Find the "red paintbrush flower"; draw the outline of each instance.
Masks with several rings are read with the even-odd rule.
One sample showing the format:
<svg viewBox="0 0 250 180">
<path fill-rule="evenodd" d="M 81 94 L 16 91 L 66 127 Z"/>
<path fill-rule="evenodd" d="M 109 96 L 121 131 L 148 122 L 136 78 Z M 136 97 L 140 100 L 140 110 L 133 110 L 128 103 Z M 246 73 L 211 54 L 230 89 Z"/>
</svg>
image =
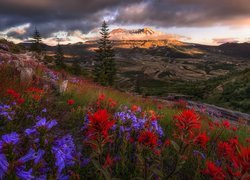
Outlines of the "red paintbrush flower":
<svg viewBox="0 0 250 180">
<path fill-rule="evenodd" d="M 200 134 L 195 138 L 194 143 L 200 145 L 201 145 L 201 147 L 205 148 L 209 140 L 209 138 L 206 133 L 202 133 Z"/>
<path fill-rule="evenodd" d="M 104 168 L 108 168 L 112 166 L 114 164 L 114 160 L 112 159 L 109 153 L 108 153 L 106 157 L 106 158 L 105 162 L 103 166 Z"/>
<path fill-rule="evenodd" d="M 133 112 L 137 112 L 138 110 L 138 106 L 134 105 L 131 106 L 131 111 Z"/>
<path fill-rule="evenodd" d="M 76 102 L 72 99 L 69 99 L 67 102 L 68 105 L 72 105 Z"/>
<path fill-rule="evenodd" d="M 242 171 L 243 175 L 245 172 L 249 172 L 250 170 L 250 147 L 242 147 L 240 148 L 239 157 L 239 161 L 242 167 L 243 173 Z"/>
<path fill-rule="evenodd" d="M 200 129 L 201 127 L 200 119 L 198 115 L 193 111 L 195 110 L 184 110 L 178 115 L 174 116 L 175 124 L 178 128 L 180 134 L 181 132 L 181 135 L 193 136 L 195 128 L 196 129 Z"/>
<path fill-rule="evenodd" d="M 153 132 L 149 131 L 145 131 L 141 132 L 138 138 L 138 142 L 146 146 L 153 148 L 157 145 L 157 137 Z"/>
<path fill-rule="evenodd" d="M 98 110 L 98 111 L 94 113 L 95 114 L 89 116 L 89 121 L 90 121 L 88 129 L 88 134 L 96 135 L 97 134 L 101 134 L 106 140 L 108 137 L 108 132 L 112 126 L 113 126 L 115 122 L 114 120 L 110 121 L 109 119 L 110 115 L 108 114 L 107 110 Z"/>
<path fill-rule="evenodd" d="M 17 101 L 18 104 L 20 105 L 24 103 L 25 101 L 25 99 L 23 98 L 19 98 Z"/>
<path fill-rule="evenodd" d="M 222 126 L 226 128 L 226 129 L 230 128 L 230 122 L 228 120 L 224 120 L 222 123 Z"/>
<path fill-rule="evenodd" d="M 221 167 L 216 166 L 212 161 L 207 161 L 206 164 L 206 168 L 203 172 L 203 173 L 208 175 L 212 177 L 214 179 L 221 180 L 219 179 L 224 179 L 225 177 L 224 173 Z"/>
<path fill-rule="evenodd" d="M 103 101 L 106 97 L 104 94 L 100 94 L 98 98 L 99 101 Z"/>
</svg>

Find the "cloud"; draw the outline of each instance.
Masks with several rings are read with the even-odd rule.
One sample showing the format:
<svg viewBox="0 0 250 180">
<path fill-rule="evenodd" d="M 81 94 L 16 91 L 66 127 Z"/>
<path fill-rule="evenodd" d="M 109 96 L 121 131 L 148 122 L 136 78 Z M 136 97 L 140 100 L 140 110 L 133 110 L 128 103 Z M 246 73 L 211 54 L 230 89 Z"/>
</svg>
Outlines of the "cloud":
<svg viewBox="0 0 250 180">
<path fill-rule="evenodd" d="M 121 7 L 119 11 L 119 15 L 117 18 L 117 22 L 121 22 L 125 24 L 131 23 L 151 25 L 163 27 L 202 27 L 218 25 L 227 25 L 232 26 L 236 24 L 239 25 L 250 25 L 250 11 L 249 0 L 195 0 L 147 0 L 149 1 L 144 1 L 138 4 L 133 4 L 126 7 Z"/>
<path fill-rule="evenodd" d="M 13 31 L 8 34 L 10 37 L 22 39 L 26 39 L 31 36 L 36 26 L 44 38 L 51 38 L 54 33 L 61 31 L 71 32 L 78 31 L 83 34 L 86 34 L 100 26 L 101 23 L 104 19 L 117 26 L 124 25 L 130 25 L 151 26 L 164 28 L 175 27 L 194 27 L 227 26 L 250 26 L 250 11 L 249 0 L 92 0 L 90 1 L 78 0 L 7 0 L 0 0 L 0 33 L 9 29 L 27 24 L 31 24 L 28 28 L 18 31 Z"/>
<path fill-rule="evenodd" d="M 217 38 L 213 39 L 213 42 L 216 44 L 233 43 L 238 43 L 239 42 L 238 38 Z"/>
</svg>

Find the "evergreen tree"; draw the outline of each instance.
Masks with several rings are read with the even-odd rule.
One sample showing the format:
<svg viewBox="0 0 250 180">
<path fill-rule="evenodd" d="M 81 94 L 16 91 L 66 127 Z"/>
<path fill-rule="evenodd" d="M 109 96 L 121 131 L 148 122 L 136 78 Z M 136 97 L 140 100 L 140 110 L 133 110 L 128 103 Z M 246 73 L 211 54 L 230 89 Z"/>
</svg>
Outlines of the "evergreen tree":
<svg viewBox="0 0 250 180">
<path fill-rule="evenodd" d="M 77 75 L 81 75 L 82 70 L 80 64 L 79 65 L 79 60 L 74 60 L 72 67 L 73 73 L 73 74 Z"/>
<path fill-rule="evenodd" d="M 55 62 L 57 66 L 64 68 L 65 67 L 64 60 L 64 55 L 63 50 L 60 44 L 58 43 L 56 51 Z"/>
<path fill-rule="evenodd" d="M 106 86 L 108 85 L 111 86 L 114 84 L 114 81 L 116 73 L 116 69 L 114 59 L 114 52 L 111 41 L 109 39 L 109 31 L 107 23 L 104 21 L 100 32 L 101 36 L 101 38 L 98 42 L 99 47 L 98 48 L 96 51 L 96 57 L 94 73 L 94 80 L 99 83 Z"/>
<path fill-rule="evenodd" d="M 38 30 L 37 29 L 36 27 L 33 35 L 33 42 L 31 47 L 31 51 L 38 52 L 36 53 L 41 53 L 42 51 L 42 39 L 40 34 Z"/>
</svg>

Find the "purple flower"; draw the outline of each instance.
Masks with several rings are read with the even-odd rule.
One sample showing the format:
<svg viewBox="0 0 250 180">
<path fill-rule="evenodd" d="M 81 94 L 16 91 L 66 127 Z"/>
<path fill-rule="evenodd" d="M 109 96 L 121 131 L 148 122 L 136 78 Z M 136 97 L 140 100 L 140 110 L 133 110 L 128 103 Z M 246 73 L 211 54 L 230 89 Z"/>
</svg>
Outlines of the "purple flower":
<svg viewBox="0 0 250 180">
<path fill-rule="evenodd" d="M 31 148 L 26 155 L 25 155 L 18 160 L 20 162 L 25 163 L 29 161 L 34 159 L 35 157 L 35 150 Z"/>
<path fill-rule="evenodd" d="M 18 144 L 19 139 L 19 135 L 15 132 L 11 132 L 13 133 L 3 135 L 2 138 L 3 142 L 7 144 L 14 144 L 14 146 L 17 142 Z"/>
<path fill-rule="evenodd" d="M 47 112 L 47 109 L 45 108 L 40 112 L 45 113 Z"/>
<path fill-rule="evenodd" d="M 3 116 L 1 117 L 7 118 L 8 122 L 9 121 L 13 120 L 13 116 L 15 113 L 14 109 L 13 111 L 12 108 L 12 107 L 8 105 L 0 104 L 0 117 Z"/>
<path fill-rule="evenodd" d="M 55 156 L 56 160 L 55 164 L 58 169 L 58 174 L 60 174 L 65 167 L 70 166 L 74 164 L 74 155 L 76 152 L 74 143 L 72 137 L 69 135 L 67 135 L 62 138 L 56 141 L 54 146 L 52 148 L 52 152 Z"/>
<path fill-rule="evenodd" d="M 83 167 L 89 164 L 91 160 L 90 158 L 84 158 L 81 165 L 83 166 L 81 167 Z"/>
<path fill-rule="evenodd" d="M 203 159 L 205 160 L 206 159 L 206 155 L 205 154 L 200 152 L 201 151 L 195 150 L 193 151 L 194 155 L 200 155 L 202 158 Z"/>
<path fill-rule="evenodd" d="M 37 129 L 26 129 L 25 132 L 25 134 L 29 136 L 37 131 L 35 130 Z"/>
<path fill-rule="evenodd" d="M 56 125 L 57 125 L 57 121 L 56 120 L 52 120 L 47 122 L 46 118 L 37 117 L 38 120 L 40 120 L 36 123 L 35 128 L 44 127 L 48 129 L 49 130 L 50 129 Z"/>
<path fill-rule="evenodd" d="M 4 175 L 8 170 L 8 168 L 9 164 L 5 155 L 4 154 L 0 154 L 0 179 L 2 179 Z"/>
<path fill-rule="evenodd" d="M 40 149 L 36 152 L 34 160 L 35 164 L 38 164 L 41 160 L 43 156 L 45 153 L 45 151 Z"/>
<path fill-rule="evenodd" d="M 16 174 L 20 179 L 27 180 L 34 179 L 34 176 L 32 174 L 32 170 L 33 172 L 32 167 L 30 170 L 26 171 L 25 170 L 23 167 L 18 167 L 20 168 L 16 168 Z"/>
</svg>

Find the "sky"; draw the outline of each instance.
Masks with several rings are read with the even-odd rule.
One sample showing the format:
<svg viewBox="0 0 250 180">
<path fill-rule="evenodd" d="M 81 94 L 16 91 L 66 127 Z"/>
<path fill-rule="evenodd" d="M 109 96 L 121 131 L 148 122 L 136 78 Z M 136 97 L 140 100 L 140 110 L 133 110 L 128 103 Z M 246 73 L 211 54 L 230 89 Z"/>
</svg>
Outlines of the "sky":
<svg viewBox="0 0 250 180">
<path fill-rule="evenodd" d="M 138 28 L 149 27 L 168 34 L 178 35 L 182 41 L 214 45 L 229 42 L 250 42 L 250 4 L 249 0 L 89 0 L 0 0 L 0 36 L 16 42 L 29 41 L 36 27 L 41 34 L 44 42 L 51 45 L 56 44 L 58 37 L 63 44 L 70 43 L 83 42 L 92 38 L 98 33 L 98 29 L 104 20 L 110 25 L 110 29 L 119 28 L 135 29 Z"/>
</svg>

